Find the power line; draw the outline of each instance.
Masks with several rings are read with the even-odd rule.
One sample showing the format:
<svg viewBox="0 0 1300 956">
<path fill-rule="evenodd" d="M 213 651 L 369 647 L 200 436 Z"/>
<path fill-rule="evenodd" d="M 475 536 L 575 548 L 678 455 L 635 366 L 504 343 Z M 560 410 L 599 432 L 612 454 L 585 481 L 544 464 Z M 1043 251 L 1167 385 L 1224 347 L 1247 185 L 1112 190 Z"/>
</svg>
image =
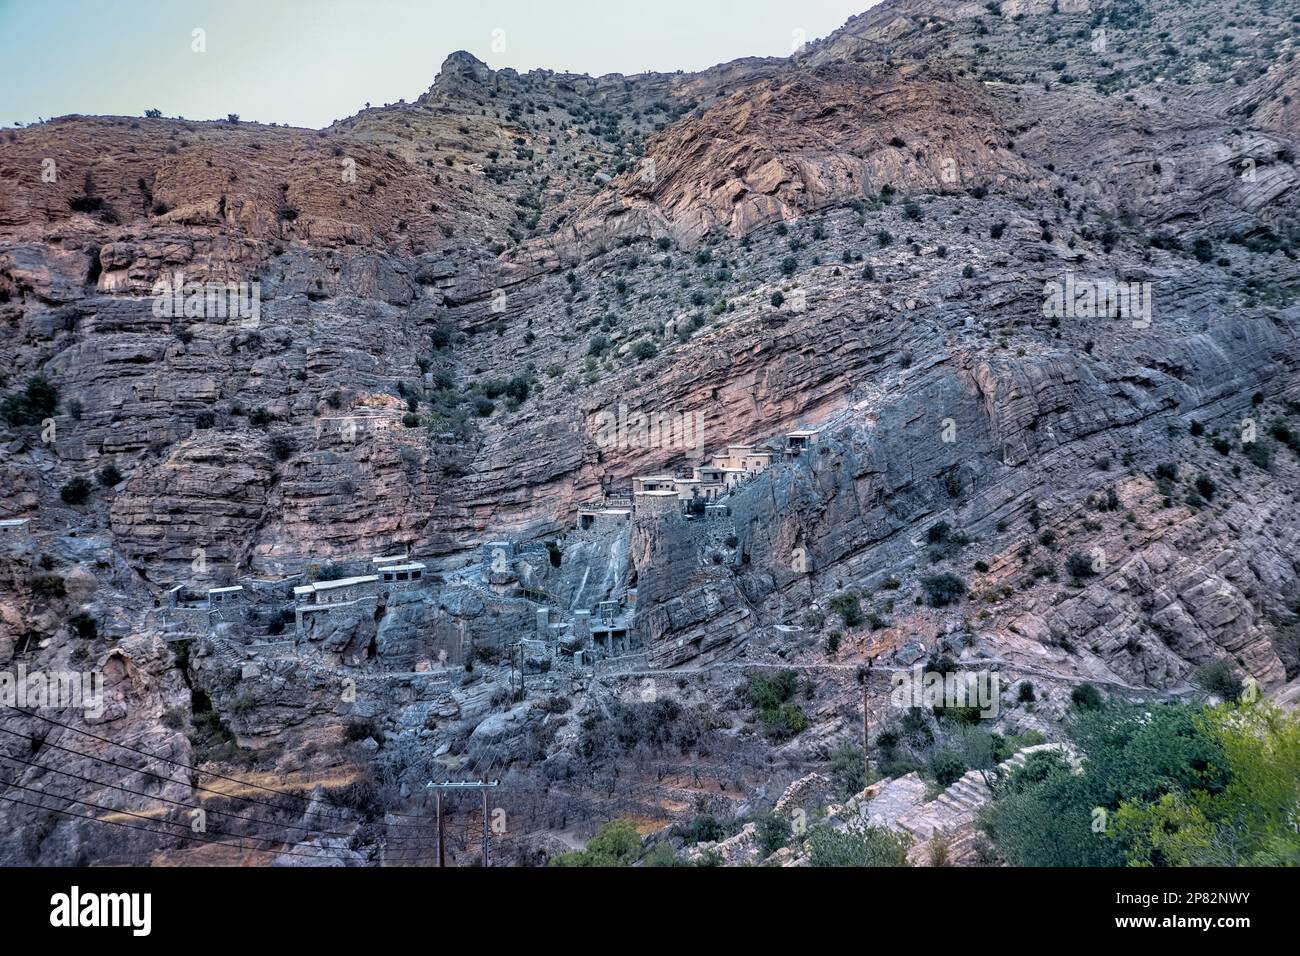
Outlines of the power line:
<svg viewBox="0 0 1300 956">
<path fill-rule="evenodd" d="M 324 830 L 292 824 L 261 820 L 257 818 L 231 813 L 213 808 L 211 809 L 160 796 L 152 795 L 115 784 L 52 767 L 6 754 L 0 754 L 0 759 L 21 763 L 31 767 L 65 776 L 102 787 L 107 787 L 147 799 L 160 801 L 191 810 L 198 810 L 206 814 L 210 813 L 261 825 L 283 829 L 292 829 L 312 833 L 349 839 L 353 834 Z"/>
<path fill-rule="evenodd" d="M 54 812 L 110 825 L 115 825 L 174 838 L 186 839 L 201 843 L 213 843 L 248 851 L 316 858 L 327 856 L 342 859 L 352 858 L 328 853 L 298 853 L 293 850 L 272 850 L 210 840 L 148 828 L 71 812 L 65 809 L 55 808 L 20 800 L 0 794 L 0 799 L 22 804 L 50 812 Z M 110 813 L 122 814 L 153 822 L 152 818 L 123 809 L 102 806 L 62 794 L 51 794 L 15 783 L 5 784 L 43 797 L 65 800 Z M 255 837 L 245 838 L 222 831 L 207 831 L 219 835 L 232 836 L 238 839 L 254 839 L 263 842 L 288 842 Z M 184 828 L 185 824 L 162 820 L 156 822 Z"/>
<path fill-rule="evenodd" d="M 320 854 L 304 853 L 296 853 L 291 850 L 274 850 L 251 847 L 215 840 L 207 840 L 182 834 L 175 834 L 93 816 L 71 812 L 65 809 L 53 808 L 8 796 L 0 795 L 0 800 L 70 817 L 113 826 L 175 838 L 183 839 L 203 844 L 226 846 L 249 852 L 267 853 L 278 856 L 289 855 L 318 859 Z"/>
<path fill-rule="evenodd" d="M 43 715 L 6 704 L 1 705 L 28 717 L 32 717 L 122 749 L 204 775 L 303 802 L 310 805 L 317 802 L 301 795 L 264 786 L 212 771 L 204 770 L 177 760 L 117 742 L 97 734 L 73 726 Z M 419 815 L 398 813 L 394 812 L 389 815 L 405 818 L 419 819 Z M 253 802 L 252 798 L 235 797 Z M 228 797 L 234 797 L 230 794 L 221 794 Z"/>
<path fill-rule="evenodd" d="M 33 737 L 0 727 L 0 733 L 5 733 L 18 738 L 111 766 L 132 773 L 137 773 L 163 781 L 181 784 L 195 790 L 234 800 L 242 800 L 280 812 L 286 812 L 286 808 L 252 797 L 240 796 L 197 784 L 184 779 L 170 777 L 146 770 L 134 768 L 114 761 L 77 750 L 40 738 Z M 385 823 L 387 827 L 418 830 L 428 832 L 430 825 L 418 826 L 411 824 Z M 276 823 L 275 826 L 289 826 Z"/>
</svg>

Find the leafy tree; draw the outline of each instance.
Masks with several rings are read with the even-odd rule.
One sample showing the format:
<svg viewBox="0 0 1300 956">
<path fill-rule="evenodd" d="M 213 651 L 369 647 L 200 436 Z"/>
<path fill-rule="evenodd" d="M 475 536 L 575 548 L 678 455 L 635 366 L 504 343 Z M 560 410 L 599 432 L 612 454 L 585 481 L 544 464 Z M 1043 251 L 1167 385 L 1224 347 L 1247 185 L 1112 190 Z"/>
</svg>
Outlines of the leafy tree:
<svg viewBox="0 0 1300 956">
<path fill-rule="evenodd" d="M 1117 812 L 1111 838 L 1125 849 L 1127 863 L 1138 866 L 1300 866 L 1300 836 L 1295 823 L 1300 807 L 1300 715 L 1285 712 L 1268 700 L 1245 704 L 1224 704 L 1205 710 L 1193 720 L 1197 728 L 1218 750 L 1228 778 L 1225 786 L 1192 785 L 1124 801 Z"/>
<path fill-rule="evenodd" d="M 1130 860 L 1135 823 L 1122 835 L 1117 832 L 1117 813 L 1126 801 L 1144 805 L 1157 802 L 1167 794 L 1200 790 L 1212 794 L 1221 792 L 1229 780 L 1223 746 L 1199 722 L 1200 709 L 1184 704 L 1139 706 L 1113 702 L 1078 714 L 1067 731 L 1082 764 L 1076 773 L 1057 751 L 1033 753 L 1027 763 L 996 789 L 997 799 L 983 811 L 983 826 L 1002 856 L 1013 866 L 1118 866 Z"/>
</svg>

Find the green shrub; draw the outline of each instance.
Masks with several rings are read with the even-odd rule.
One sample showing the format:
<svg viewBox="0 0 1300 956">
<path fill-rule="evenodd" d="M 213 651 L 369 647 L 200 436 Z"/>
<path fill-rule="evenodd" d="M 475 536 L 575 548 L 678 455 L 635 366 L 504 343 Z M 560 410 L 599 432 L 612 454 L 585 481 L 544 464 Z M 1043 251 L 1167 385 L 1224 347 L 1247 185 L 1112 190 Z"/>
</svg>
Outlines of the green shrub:
<svg viewBox="0 0 1300 956">
<path fill-rule="evenodd" d="M 921 582 L 930 605 L 935 608 L 946 606 L 960 599 L 967 591 L 965 583 L 957 576 L 949 572 L 926 576 Z"/>
<path fill-rule="evenodd" d="M 772 740 L 779 741 L 788 739 L 803 731 L 807 725 L 807 717 L 798 705 L 791 703 L 785 703 L 772 710 L 766 710 L 761 713 L 761 719 L 765 732 Z"/>
<path fill-rule="evenodd" d="M 1076 551 L 1070 554 L 1066 561 L 1066 570 L 1073 578 L 1078 579 L 1090 577 L 1095 574 L 1090 560 L 1080 552 Z"/>
<path fill-rule="evenodd" d="M 679 858 L 669 844 L 665 842 L 659 842 L 642 858 L 642 865 L 646 867 L 677 867 L 690 866 L 687 862 Z"/>
<path fill-rule="evenodd" d="M 563 854 L 552 859 L 549 865 L 557 867 L 618 867 L 629 866 L 635 861 L 641 850 L 641 839 L 634 822 L 630 820 L 612 820 L 605 824 L 589 842 L 584 850 Z"/>
<path fill-rule="evenodd" d="M 1072 705 L 1081 710 L 1098 710 L 1103 704 L 1103 699 L 1101 693 L 1094 685 L 1086 682 L 1075 687 L 1071 694 Z"/>
<path fill-rule="evenodd" d="M 791 699 L 797 690 L 798 676 L 793 669 L 783 669 L 771 672 L 759 671 L 750 674 L 741 695 L 750 706 L 760 711 L 774 708 Z"/>
<path fill-rule="evenodd" d="M 840 747 L 831 754 L 830 777 L 835 795 L 842 800 L 846 800 L 860 792 L 867 785 L 866 774 L 866 762 L 863 749 L 859 746 L 846 744 Z"/>
<path fill-rule="evenodd" d="M 725 839 L 727 835 L 726 827 L 711 814 L 702 813 L 696 815 L 692 822 L 689 833 L 689 840 L 694 843 L 709 842 L 715 842 Z"/>
<path fill-rule="evenodd" d="M 69 618 L 68 624 L 71 631 L 80 638 L 93 641 L 97 636 L 97 622 L 88 614 L 81 612 Z"/>
<path fill-rule="evenodd" d="M 376 721 L 372 718 L 356 718 L 348 721 L 345 727 L 345 737 L 348 741 L 355 742 L 373 737 L 378 738 L 380 734 Z"/>
<path fill-rule="evenodd" d="M 61 598 L 67 595 L 64 580 L 59 575 L 40 575 L 32 580 L 31 588 L 34 595 L 45 598 Z"/>
<path fill-rule="evenodd" d="M 853 628 L 863 623 L 863 614 L 861 610 L 859 598 L 855 593 L 847 592 L 833 598 L 828 602 L 828 606 L 831 611 L 839 615 L 845 627 Z"/>
<path fill-rule="evenodd" d="M 270 451 L 275 460 L 283 462 L 288 460 L 296 450 L 296 443 L 288 434 L 278 434 L 271 437 L 269 444 Z"/>
<path fill-rule="evenodd" d="M 945 747 L 935 752 L 931 757 L 929 763 L 929 769 L 939 786 L 945 789 L 953 784 L 965 774 L 969 768 L 964 759 L 954 751 Z"/>
<path fill-rule="evenodd" d="M 1257 467 L 1266 471 L 1270 468 L 1272 459 L 1273 449 L 1270 442 L 1262 440 L 1257 440 L 1243 445 L 1243 451 L 1248 460 Z"/>
<path fill-rule="evenodd" d="M 1226 701 L 1234 701 L 1240 699 L 1243 689 L 1243 683 L 1236 675 L 1228 660 L 1220 659 L 1208 663 L 1198 668 L 1194 675 L 1195 680 L 1200 687 Z"/>
<path fill-rule="evenodd" d="M 0 404 L 0 414 L 12 426 L 39 425 L 43 420 L 52 416 L 57 409 L 58 390 L 41 375 L 36 375 L 29 379 L 24 390 L 5 397 Z"/>
<path fill-rule="evenodd" d="M 788 845 L 793 835 L 793 830 L 788 820 L 774 813 L 768 812 L 757 817 L 755 821 L 759 847 L 763 857 L 767 857 Z"/>
<path fill-rule="evenodd" d="M 84 478 L 76 477 L 64 484 L 60 491 L 60 498 L 69 505 L 79 505 L 88 500 L 92 490 L 91 484 Z"/>
<path fill-rule="evenodd" d="M 858 824 L 839 830 L 826 826 L 813 827 L 809 837 L 811 865 L 815 867 L 907 867 L 907 846 L 901 837 L 884 828 L 871 827 Z"/>
</svg>

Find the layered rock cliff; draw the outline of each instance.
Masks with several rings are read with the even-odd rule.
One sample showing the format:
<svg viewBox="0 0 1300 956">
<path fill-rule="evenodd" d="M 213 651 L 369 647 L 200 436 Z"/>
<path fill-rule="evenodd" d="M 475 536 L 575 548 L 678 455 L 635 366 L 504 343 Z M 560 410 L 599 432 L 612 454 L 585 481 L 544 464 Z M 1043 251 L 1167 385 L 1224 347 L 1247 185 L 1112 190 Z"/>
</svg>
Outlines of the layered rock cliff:
<svg viewBox="0 0 1300 956">
<path fill-rule="evenodd" d="M 0 321 L 5 331 L 3 393 L 17 401 L 37 375 L 57 389 L 57 408 L 6 415 L 0 518 L 31 519 L 3 563 L 0 662 L 102 668 L 113 701 L 97 732 L 211 763 L 339 790 L 367 777 L 368 755 L 343 739 L 348 721 L 371 720 L 439 767 L 514 766 L 533 832 L 553 835 L 629 804 L 682 813 L 706 781 L 762 786 L 768 749 L 802 770 L 852 732 L 853 670 L 868 660 L 909 662 L 948 643 L 1067 692 L 1078 681 L 1176 695 L 1213 661 L 1277 694 L 1300 673 L 1296 601 L 1300 410 L 1294 22 L 1286 5 L 1248 4 L 1250 17 L 1225 24 L 1212 3 L 888 0 L 788 58 L 743 60 L 694 75 L 581 76 L 497 70 L 457 52 L 417 101 L 372 107 L 323 131 L 171 118 L 67 117 L 0 135 Z M 167 590 L 262 581 L 286 607 L 293 587 L 328 566 L 408 553 L 429 566 L 431 591 L 302 642 L 300 663 L 234 667 L 217 635 L 181 658 L 165 644 Z M 734 713 L 699 733 L 741 729 L 690 759 L 605 754 L 581 733 L 638 679 L 659 681 L 693 714 L 730 694 L 745 661 L 823 666 L 832 598 L 856 593 L 870 620 L 838 629 L 829 669 L 810 679 L 812 726 L 792 742 L 770 748 Z M 697 418 L 707 451 L 817 427 L 815 448 L 777 463 L 734 494 L 724 528 L 678 518 L 637 522 L 614 538 L 568 538 L 580 506 L 643 475 L 683 468 L 699 449 L 602 439 L 601 422 L 622 409 Z M 629 597 L 647 675 L 574 686 L 563 705 L 513 697 L 513 645 L 532 633 L 539 593 L 563 613 Z M 108 859 L 111 834 L 8 806 L 5 861 Z M 535 579 L 472 580 L 465 570 L 496 539 L 534 543 Z M 1133 310 L 1085 300 L 1053 303 L 1052 287 L 1119 282 Z M 241 282 L 257 309 L 219 308 L 185 292 Z M 946 572 L 964 585 L 960 600 L 934 607 L 924 580 Z M 420 677 L 440 656 L 471 669 L 436 688 Z M 537 810 L 548 787 L 572 801 L 562 821 Z M 139 835 L 113 859 L 142 863 L 157 844 Z M 382 858 L 383 828 L 367 830 L 357 861 Z M 352 672 L 367 677 L 360 703 L 338 696 Z M 195 713 L 230 736 L 180 733 Z M 393 780 L 393 806 L 410 806 L 409 781 Z M 281 636 L 259 618 L 257 641 Z"/>
</svg>

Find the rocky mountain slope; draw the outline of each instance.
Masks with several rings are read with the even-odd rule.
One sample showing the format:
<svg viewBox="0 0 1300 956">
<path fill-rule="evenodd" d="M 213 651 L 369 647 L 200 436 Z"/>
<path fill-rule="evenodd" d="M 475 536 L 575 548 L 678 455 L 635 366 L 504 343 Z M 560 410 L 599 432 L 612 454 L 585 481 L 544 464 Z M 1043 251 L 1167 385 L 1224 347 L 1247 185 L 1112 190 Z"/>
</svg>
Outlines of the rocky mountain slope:
<svg viewBox="0 0 1300 956">
<path fill-rule="evenodd" d="M 405 819 L 428 821 L 420 777 L 508 773 L 506 854 L 535 862 L 620 812 L 658 826 L 706 805 L 757 806 L 861 736 L 861 708 L 886 715 L 888 690 L 860 676 L 867 663 L 903 668 L 941 654 L 1038 686 L 1037 701 L 1007 700 L 998 728 L 1051 734 L 1073 688 L 1086 681 L 1133 698 L 1187 695 L 1210 664 L 1285 698 L 1300 671 L 1297 562 L 1300 433 L 1296 5 L 1279 2 L 887 0 L 788 58 L 743 60 L 691 75 L 588 76 L 497 70 L 456 52 L 417 101 L 373 107 L 322 131 L 170 118 L 65 117 L 0 136 L 0 318 L 5 332 L 2 519 L 31 519 L 0 554 L 2 666 L 104 671 L 108 709 L 84 726 L 105 738 L 278 790 L 274 853 L 203 847 L 5 803 L 4 862 L 289 862 L 309 844 L 309 862 L 398 862 Z M 603 440 L 600 423 L 621 408 L 697 418 L 708 452 L 810 426 L 821 432 L 812 452 L 782 460 L 732 494 L 724 531 L 684 519 L 640 520 L 612 537 L 574 533 L 579 507 L 642 476 L 681 468 L 692 449 Z M 425 563 L 431 588 L 301 641 L 287 654 L 247 650 L 293 636 L 291 586 L 395 552 Z M 626 597 L 635 587 L 631 661 L 591 673 L 534 664 L 522 695 L 513 682 L 540 606 L 562 615 Z M 169 589 L 238 585 L 267 592 L 253 619 L 180 632 L 166 612 Z M 752 667 L 788 667 L 800 675 L 806 726 L 787 736 L 764 733 L 744 694 Z M 157 309 L 159 283 L 256 283 L 257 315 Z M 0 723 L 17 734 L 79 747 L 58 766 L 103 782 L 113 745 L 10 712 Z M 8 765 L 3 779 L 143 812 L 145 797 Z M 1051 286 L 1092 280 L 1138 289 L 1133 313 L 1078 302 L 1053 309 Z M 484 543 L 552 544 L 524 571 L 477 578 Z M 149 795 L 247 810 L 234 799 L 154 779 Z M 25 388 L 38 375 L 56 388 L 58 407 L 42 409 Z M 932 580 L 947 573 L 962 589 L 936 601 Z"/>
</svg>

